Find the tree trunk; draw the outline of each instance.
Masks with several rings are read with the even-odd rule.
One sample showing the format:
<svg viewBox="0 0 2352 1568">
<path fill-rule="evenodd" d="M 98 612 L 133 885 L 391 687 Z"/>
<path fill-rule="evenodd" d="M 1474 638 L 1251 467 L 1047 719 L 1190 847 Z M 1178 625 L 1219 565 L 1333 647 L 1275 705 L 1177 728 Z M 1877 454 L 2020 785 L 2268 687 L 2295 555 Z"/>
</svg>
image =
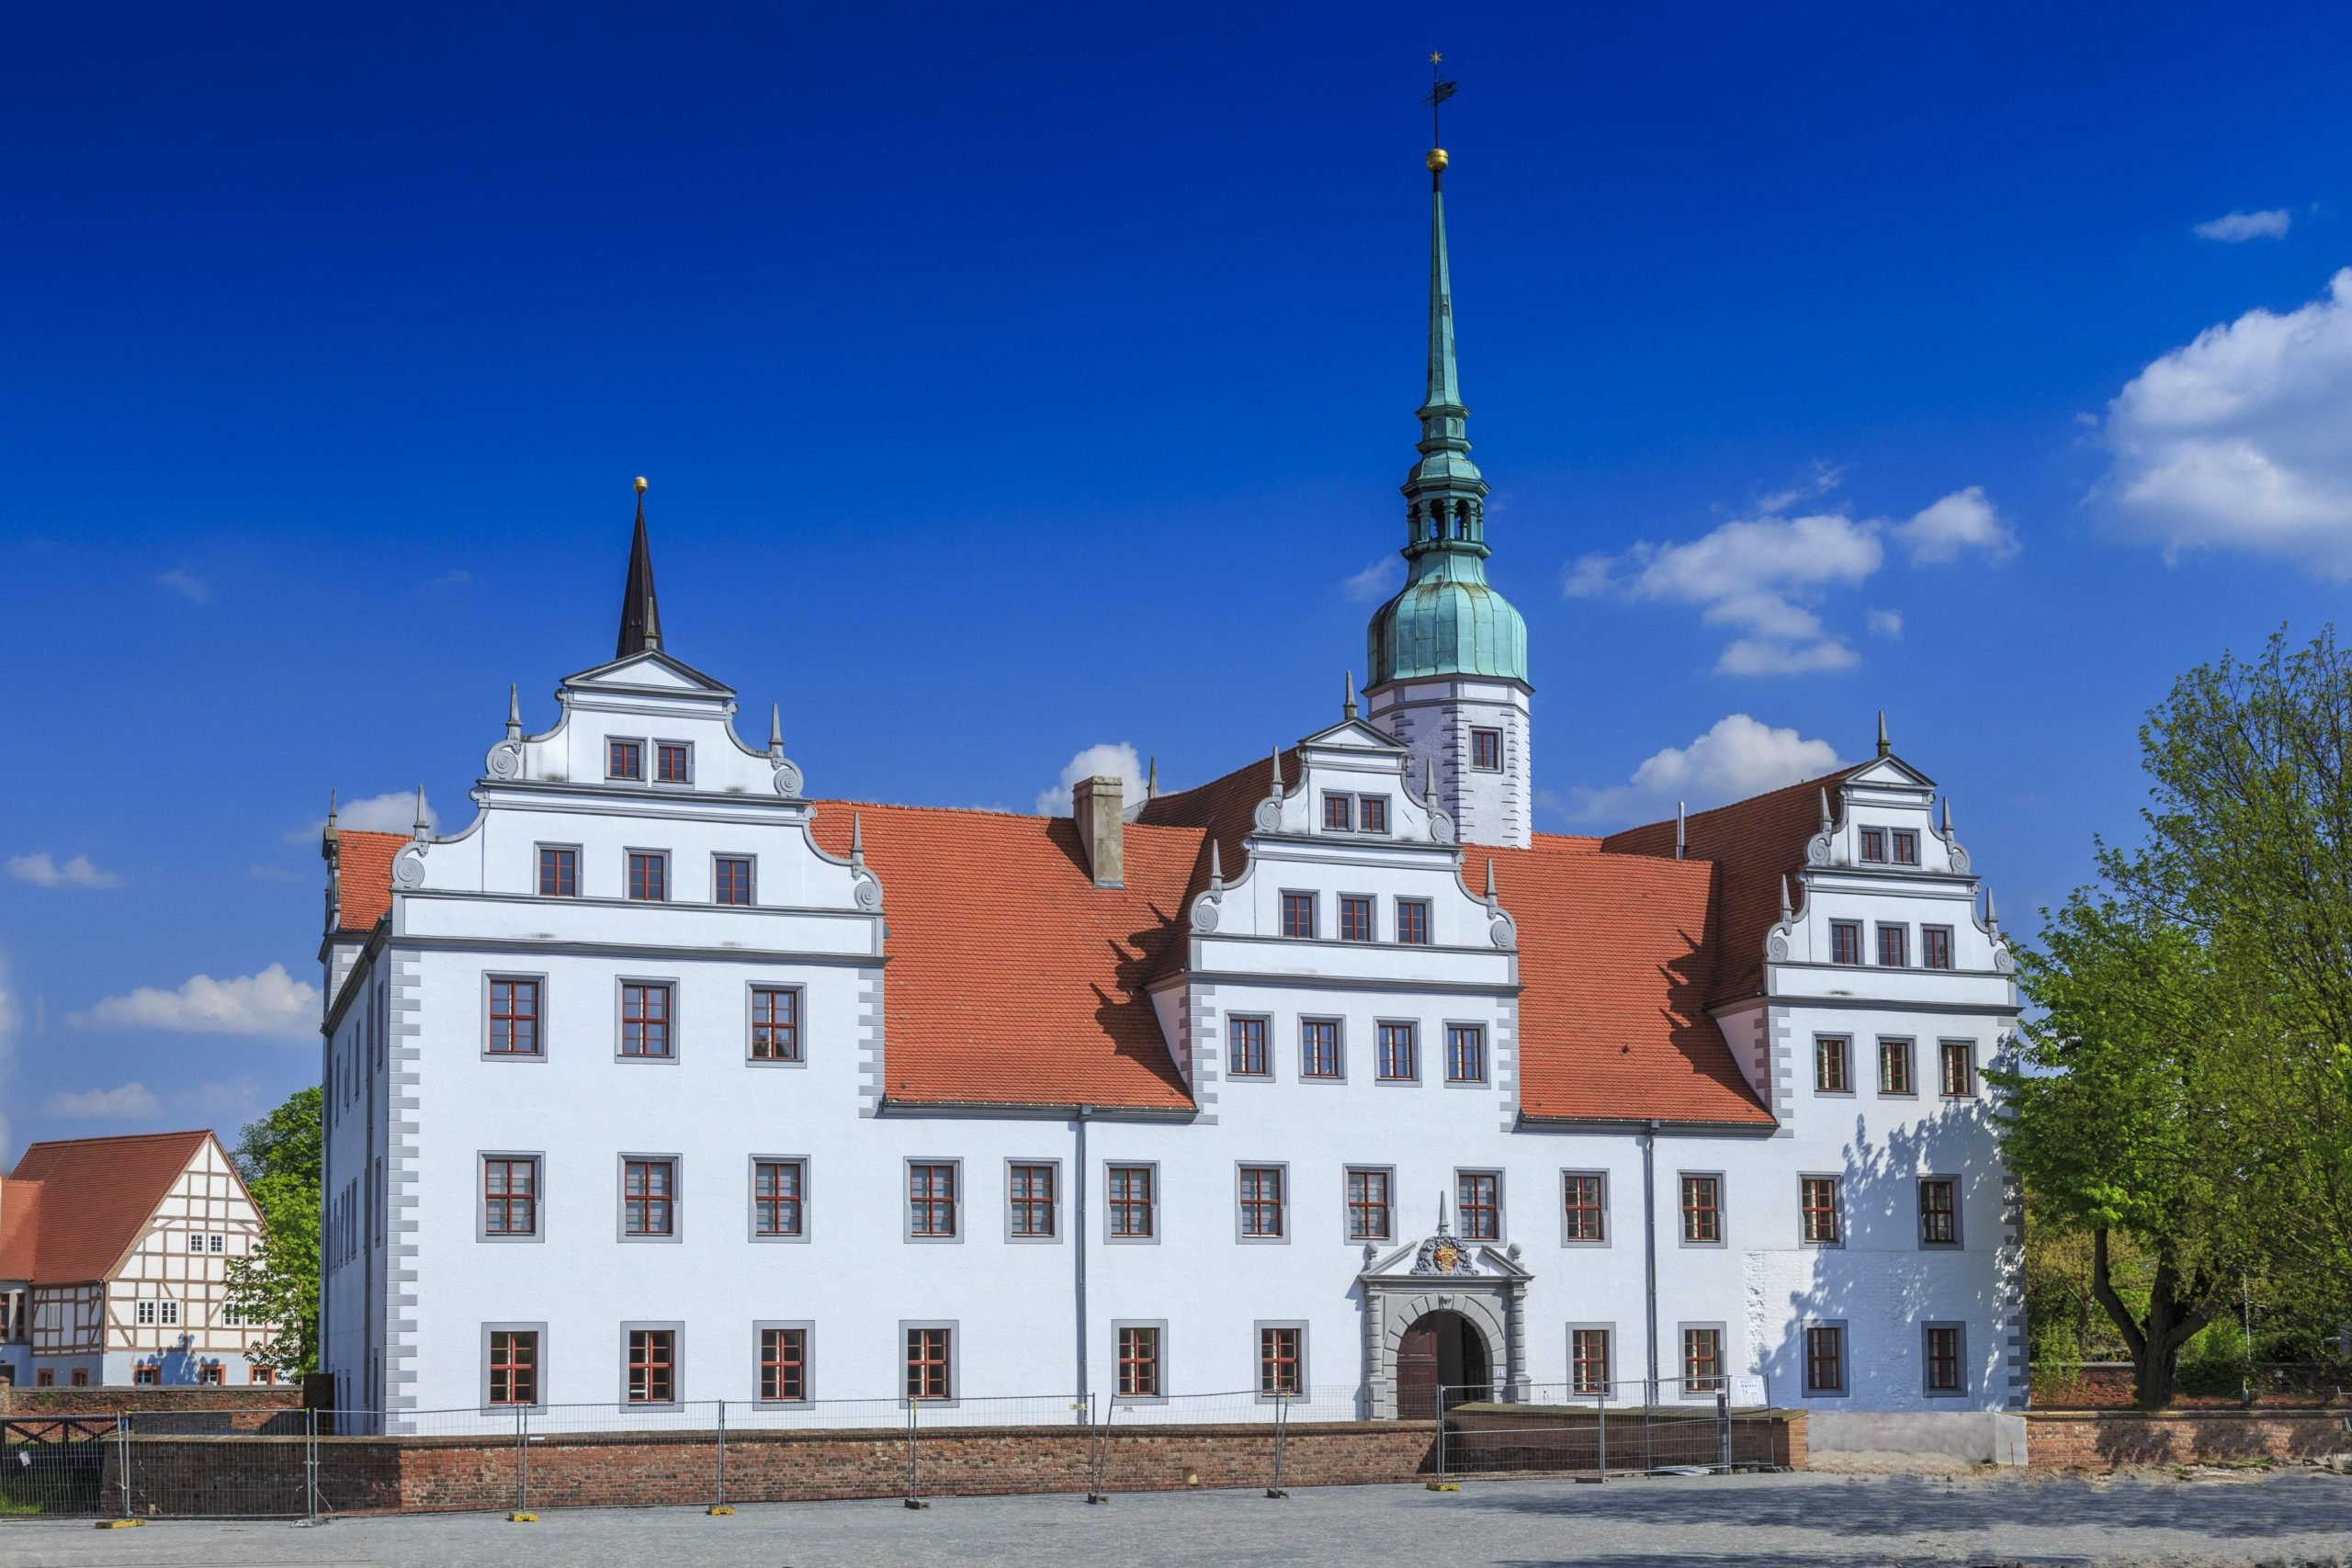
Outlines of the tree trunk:
<svg viewBox="0 0 2352 1568">
<path fill-rule="evenodd" d="M 2213 1318 L 2219 1301 L 2213 1283 L 2201 1271 L 2184 1281 L 2171 1244 L 2160 1241 L 2155 1247 L 2156 1267 L 2151 1285 L 2149 1310 L 2144 1323 L 2136 1319 L 2112 1286 L 2109 1267 L 2107 1229 L 2093 1232 L 2093 1292 L 2123 1336 L 2133 1362 L 2135 1404 L 2142 1411 L 2154 1413 L 2168 1406 L 2176 1395 L 2180 1349 Z"/>
</svg>

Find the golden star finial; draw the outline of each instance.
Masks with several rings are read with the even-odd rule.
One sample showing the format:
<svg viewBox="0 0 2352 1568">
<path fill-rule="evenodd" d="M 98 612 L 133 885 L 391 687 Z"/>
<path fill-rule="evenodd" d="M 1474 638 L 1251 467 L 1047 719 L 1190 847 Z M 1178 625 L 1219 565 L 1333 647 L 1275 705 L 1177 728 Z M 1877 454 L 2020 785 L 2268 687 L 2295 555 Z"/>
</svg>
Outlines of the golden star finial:
<svg viewBox="0 0 2352 1568">
<path fill-rule="evenodd" d="M 1442 59 L 1442 52 L 1432 51 L 1429 57 L 1430 61 L 1432 64 L 1441 63 Z"/>
</svg>

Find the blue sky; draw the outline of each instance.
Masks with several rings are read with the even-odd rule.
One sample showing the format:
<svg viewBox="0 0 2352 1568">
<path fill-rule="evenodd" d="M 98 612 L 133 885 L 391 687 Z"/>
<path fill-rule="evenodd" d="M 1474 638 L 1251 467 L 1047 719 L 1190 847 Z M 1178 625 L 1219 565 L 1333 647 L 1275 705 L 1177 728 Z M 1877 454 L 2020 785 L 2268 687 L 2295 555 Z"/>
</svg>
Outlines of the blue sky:
<svg viewBox="0 0 2352 1568">
<path fill-rule="evenodd" d="M 647 474 L 669 646 L 784 716 L 788 747 L 820 795 L 1028 808 L 1088 747 L 1130 744 L 1181 786 L 1329 722 L 1401 537 L 1425 292 L 1425 53 L 1446 50 L 1456 318 L 1476 454 L 1493 485 L 1490 573 L 1529 619 L 1544 829 L 1593 831 L 1863 752 L 1883 706 L 1899 751 L 1940 782 L 2014 925 L 2086 874 L 2092 834 L 2133 831 L 2138 720 L 2183 667 L 2335 615 L 2352 564 L 2352 288 L 2351 97 L 2352 18 L 2341 6 L 1843 8 L 1077 6 L 625 7 L 52 7 L 15 19 L 0 175 L 0 429 L 14 673 L 0 691 L 17 756 L 0 820 L 0 1153 L 40 1137 L 242 1122 L 313 1076 L 322 806 L 424 787 L 453 828 L 514 680 L 539 727 L 556 678 L 609 653 L 635 474 Z"/>
</svg>

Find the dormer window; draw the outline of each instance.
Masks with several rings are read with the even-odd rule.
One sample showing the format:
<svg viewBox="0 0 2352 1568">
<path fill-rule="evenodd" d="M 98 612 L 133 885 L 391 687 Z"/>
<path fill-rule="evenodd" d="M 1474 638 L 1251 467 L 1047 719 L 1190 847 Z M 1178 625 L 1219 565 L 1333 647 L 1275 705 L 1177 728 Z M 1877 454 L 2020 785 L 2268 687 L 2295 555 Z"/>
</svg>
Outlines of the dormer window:
<svg viewBox="0 0 2352 1568">
<path fill-rule="evenodd" d="M 1887 861 L 1886 831 L 1883 829 L 1867 827 L 1860 829 L 1860 859 L 1865 863 L 1883 863 Z"/>
<path fill-rule="evenodd" d="M 1503 734 L 1499 728 L 1473 728 L 1470 732 L 1473 770 L 1483 772 L 1499 772 L 1502 768 Z"/>
<path fill-rule="evenodd" d="M 1386 796 L 1367 795 L 1358 798 L 1359 830 L 1367 834 L 1385 834 L 1388 833 L 1387 810 L 1388 804 Z"/>
<path fill-rule="evenodd" d="M 615 739 L 608 741 L 608 757 L 607 778 L 613 780 L 641 781 L 644 777 L 643 742 Z"/>
<path fill-rule="evenodd" d="M 1354 830 L 1354 801 L 1352 796 L 1342 794 L 1328 794 L 1323 796 L 1324 814 L 1323 827 L 1326 831 L 1351 832 Z"/>
<path fill-rule="evenodd" d="M 691 783 L 691 748 L 685 742 L 661 742 L 656 745 L 656 782 L 684 784 Z"/>
<path fill-rule="evenodd" d="M 1917 831 L 1898 829 L 1890 833 L 1893 863 L 1902 865 L 1916 866 L 1919 864 L 1919 839 Z"/>
</svg>

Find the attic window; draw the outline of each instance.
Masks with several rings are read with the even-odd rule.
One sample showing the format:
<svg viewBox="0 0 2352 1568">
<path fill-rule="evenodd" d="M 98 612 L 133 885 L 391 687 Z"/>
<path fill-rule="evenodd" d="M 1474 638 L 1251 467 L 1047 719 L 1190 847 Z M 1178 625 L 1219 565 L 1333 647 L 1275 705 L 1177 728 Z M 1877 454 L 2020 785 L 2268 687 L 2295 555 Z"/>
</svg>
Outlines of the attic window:
<svg viewBox="0 0 2352 1568">
<path fill-rule="evenodd" d="M 642 780 L 644 776 L 643 761 L 643 742 L 614 739 L 608 742 L 608 778 L 615 780 Z"/>
<path fill-rule="evenodd" d="M 1343 794 L 1326 794 L 1323 798 L 1323 826 L 1326 831 L 1351 832 L 1354 828 L 1353 796 Z"/>
<path fill-rule="evenodd" d="M 661 742 L 656 745 L 657 766 L 656 782 L 682 784 L 691 784 L 691 749 L 687 744 L 679 742 Z"/>
<path fill-rule="evenodd" d="M 1897 864 L 1916 866 L 1919 864 L 1919 841 L 1917 830 L 1894 830 L 1891 833 L 1893 863 Z"/>
<path fill-rule="evenodd" d="M 1887 859 L 1885 829 L 1878 828 L 1864 828 L 1860 830 L 1860 858 L 1866 863 L 1884 863 Z"/>
</svg>

